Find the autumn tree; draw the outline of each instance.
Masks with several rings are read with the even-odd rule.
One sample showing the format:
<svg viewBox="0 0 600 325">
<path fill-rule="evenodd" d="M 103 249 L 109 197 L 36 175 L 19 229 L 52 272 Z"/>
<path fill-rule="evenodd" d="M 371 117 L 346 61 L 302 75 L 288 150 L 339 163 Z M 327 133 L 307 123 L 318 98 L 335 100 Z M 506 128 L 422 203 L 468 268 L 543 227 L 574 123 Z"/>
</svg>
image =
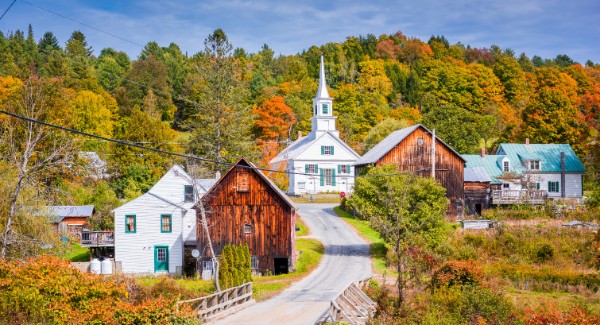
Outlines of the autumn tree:
<svg viewBox="0 0 600 325">
<path fill-rule="evenodd" d="M 392 118 L 388 118 L 379 123 L 372 128 L 367 135 L 365 139 L 365 148 L 363 149 L 365 153 L 367 152 L 393 132 L 400 129 L 408 127 L 409 125 L 406 121 L 402 120 L 397 120 Z"/>
<path fill-rule="evenodd" d="M 5 199 L 0 206 L 1 214 L 0 245 L 0 258 L 17 258 L 38 253 L 41 246 L 51 241 L 51 236 L 43 229 L 49 229 L 48 223 L 38 216 L 45 214 L 38 209 L 45 201 L 44 194 L 53 189 L 48 187 L 49 180 L 56 177 L 62 172 L 72 167 L 74 161 L 75 143 L 68 134 L 34 122 L 16 120 L 12 118 L 2 117 L 1 122 L 0 135 L 2 139 L 0 146 L 0 165 L 3 171 L 0 189 Z M 2 109 L 30 119 L 55 123 L 59 121 L 60 112 L 64 112 L 65 103 L 62 99 L 60 83 L 55 81 L 30 77 L 21 87 L 2 100 Z"/>
<path fill-rule="evenodd" d="M 353 195 L 345 202 L 349 208 L 354 211 L 362 218 L 370 221 L 372 227 L 378 231 L 387 243 L 393 247 L 398 275 L 397 283 L 399 295 L 396 306 L 401 307 L 404 302 L 408 281 L 412 277 L 417 277 L 421 274 L 407 274 L 407 266 L 411 261 L 410 248 L 430 249 L 440 244 L 444 238 L 444 218 L 447 202 L 445 195 L 445 189 L 433 179 L 421 177 L 410 173 L 402 174 L 397 172 L 396 166 L 390 165 L 370 168 L 366 173 L 356 179 Z"/>
</svg>

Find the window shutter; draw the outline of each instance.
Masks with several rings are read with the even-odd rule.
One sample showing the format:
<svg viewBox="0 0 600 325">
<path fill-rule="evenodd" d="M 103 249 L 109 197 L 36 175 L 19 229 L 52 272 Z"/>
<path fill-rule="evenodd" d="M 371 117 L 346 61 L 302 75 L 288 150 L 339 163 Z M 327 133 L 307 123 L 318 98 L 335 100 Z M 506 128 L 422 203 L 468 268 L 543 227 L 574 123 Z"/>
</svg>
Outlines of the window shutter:
<svg viewBox="0 0 600 325">
<path fill-rule="evenodd" d="M 325 151 L 325 147 L 323 146 L 321 146 L 321 155 L 324 155 Z"/>
<path fill-rule="evenodd" d="M 341 165 L 338 165 L 337 167 L 338 173 L 341 173 Z"/>
<path fill-rule="evenodd" d="M 324 176 L 323 169 L 319 169 L 320 177 L 320 186 L 324 186 Z"/>
<path fill-rule="evenodd" d="M 319 169 L 318 168 L 318 164 L 313 165 L 316 166 L 313 168 L 315 168 L 314 172 L 316 173 Z"/>
<path fill-rule="evenodd" d="M 536 185 L 536 189 L 539 190 L 540 188 L 540 183 L 537 183 Z"/>
<path fill-rule="evenodd" d="M 331 170 L 332 174 L 332 186 L 336 186 L 336 176 L 335 169 L 333 169 Z"/>
<path fill-rule="evenodd" d="M 305 173 L 308 173 L 308 168 L 309 170 L 308 166 L 309 167 L 307 163 L 305 166 Z"/>
<path fill-rule="evenodd" d="M 351 174 L 351 165 L 347 165 L 347 170 L 348 174 Z"/>
<path fill-rule="evenodd" d="M 331 146 L 331 155 L 334 155 L 334 146 Z"/>
<path fill-rule="evenodd" d="M 551 190 L 551 183 L 553 182 L 548 182 L 548 192 L 552 191 Z"/>
</svg>

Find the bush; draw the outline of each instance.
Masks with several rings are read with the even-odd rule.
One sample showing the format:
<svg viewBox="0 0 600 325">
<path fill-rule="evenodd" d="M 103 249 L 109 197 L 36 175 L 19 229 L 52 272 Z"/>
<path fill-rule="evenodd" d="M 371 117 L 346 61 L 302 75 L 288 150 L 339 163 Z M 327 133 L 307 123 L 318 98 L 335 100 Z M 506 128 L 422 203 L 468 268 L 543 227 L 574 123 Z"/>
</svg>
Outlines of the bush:
<svg viewBox="0 0 600 325">
<path fill-rule="evenodd" d="M 240 246 L 229 244 L 223 248 L 219 262 L 219 282 L 221 289 L 225 289 L 235 287 L 251 281 L 251 265 L 249 249 L 247 245 Z"/>
<path fill-rule="evenodd" d="M 550 260 L 554 257 L 554 248 L 548 244 L 544 244 L 537 250 L 536 255 L 536 257 L 537 261 L 541 263 L 546 262 Z"/>
<path fill-rule="evenodd" d="M 476 261 L 472 260 L 462 261 L 452 260 L 447 262 L 436 271 L 434 273 L 432 277 L 431 284 L 433 288 L 447 287 L 469 285 L 478 285 L 483 280 L 483 269 L 478 265 Z"/>
</svg>

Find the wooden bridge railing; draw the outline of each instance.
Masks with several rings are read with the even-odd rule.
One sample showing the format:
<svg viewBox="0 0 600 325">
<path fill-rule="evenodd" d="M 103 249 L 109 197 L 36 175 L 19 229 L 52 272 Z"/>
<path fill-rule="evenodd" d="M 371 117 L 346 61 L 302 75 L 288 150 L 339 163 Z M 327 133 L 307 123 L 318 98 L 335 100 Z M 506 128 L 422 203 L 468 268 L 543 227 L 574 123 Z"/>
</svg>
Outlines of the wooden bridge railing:
<svg viewBox="0 0 600 325">
<path fill-rule="evenodd" d="M 249 282 L 242 285 L 224 290 L 207 296 L 177 302 L 176 307 L 178 311 L 180 305 L 185 304 L 190 304 L 193 310 L 198 312 L 199 318 L 203 320 L 209 320 L 223 313 L 248 303 L 255 302 L 252 298 L 252 282 Z"/>
<path fill-rule="evenodd" d="M 371 278 L 369 277 L 351 284 L 332 301 L 324 319 L 320 322 L 333 322 L 331 323 L 345 322 L 349 324 L 366 324 L 369 319 L 373 316 L 376 310 L 376 303 L 371 300 L 362 290 Z"/>
</svg>

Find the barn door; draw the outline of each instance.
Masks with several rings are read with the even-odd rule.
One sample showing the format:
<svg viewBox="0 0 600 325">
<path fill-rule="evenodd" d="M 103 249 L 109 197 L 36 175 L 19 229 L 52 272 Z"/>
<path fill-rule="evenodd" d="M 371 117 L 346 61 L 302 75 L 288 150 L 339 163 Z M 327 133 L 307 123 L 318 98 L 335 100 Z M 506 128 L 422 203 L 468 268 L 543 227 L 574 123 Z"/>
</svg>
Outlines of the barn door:
<svg viewBox="0 0 600 325">
<path fill-rule="evenodd" d="M 154 272 L 169 271 L 168 266 L 169 262 L 168 255 L 168 247 L 166 246 L 155 246 L 154 249 Z"/>
</svg>

